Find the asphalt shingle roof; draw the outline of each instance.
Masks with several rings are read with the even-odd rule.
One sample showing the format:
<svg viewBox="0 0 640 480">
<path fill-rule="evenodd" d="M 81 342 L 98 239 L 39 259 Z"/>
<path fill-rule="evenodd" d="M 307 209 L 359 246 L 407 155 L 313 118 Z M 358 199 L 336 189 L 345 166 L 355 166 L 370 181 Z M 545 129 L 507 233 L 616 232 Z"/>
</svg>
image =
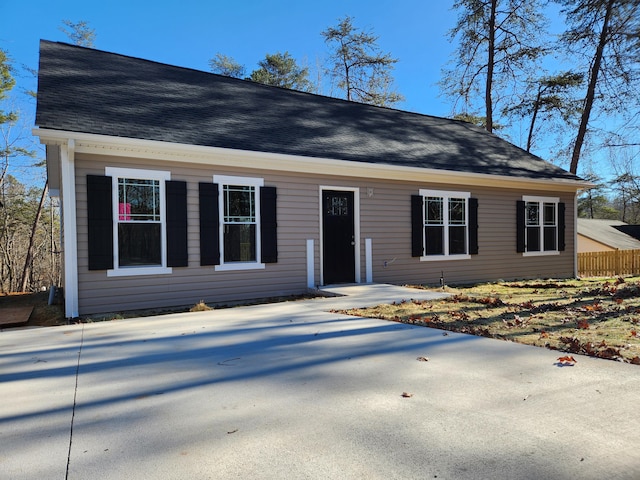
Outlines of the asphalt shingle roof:
<svg viewBox="0 0 640 480">
<path fill-rule="evenodd" d="M 579 180 L 576 176 L 468 123 L 392 109 L 378 107 L 258 84 L 253 82 L 57 42 L 41 41 L 36 123 L 41 128 L 188 144 L 361 162 L 543 179 Z"/>
<path fill-rule="evenodd" d="M 640 249 L 640 241 L 633 234 L 638 232 L 639 225 L 629 225 L 624 222 L 620 221 L 600 219 L 592 219 L 578 218 L 577 223 L 577 230 L 579 234 L 606 245 L 610 247 L 623 250 L 630 249 Z"/>
</svg>

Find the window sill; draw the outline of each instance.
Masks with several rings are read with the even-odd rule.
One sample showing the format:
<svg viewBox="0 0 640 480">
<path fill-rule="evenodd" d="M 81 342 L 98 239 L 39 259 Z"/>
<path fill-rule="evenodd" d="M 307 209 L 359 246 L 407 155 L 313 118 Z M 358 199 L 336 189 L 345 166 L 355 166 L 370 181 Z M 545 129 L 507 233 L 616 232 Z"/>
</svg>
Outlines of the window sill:
<svg viewBox="0 0 640 480">
<path fill-rule="evenodd" d="M 420 257 L 420 261 L 440 261 L 459 260 L 463 260 L 470 259 L 471 255 L 466 254 L 462 255 L 434 255 L 424 256 Z"/>
<path fill-rule="evenodd" d="M 138 276 L 147 275 L 155 275 L 172 274 L 172 268 L 159 266 L 156 267 L 150 266 L 147 267 L 126 267 L 115 269 L 107 270 L 107 276 L 110 277 Z"/>
<path fill-rule="evenodd" d="M 215 271 L 233 271 L 252 270 L 256 270 L 265 269 L 265 264 L 256 262 L 240 262 L 236 263 L 228 263 L 215 266 Z"/>
<path fill-rule="evenodd" d="M 531 256 L 546 256 L 559 255 L 560 251 L 555 250 L 553 251 L 539 251 L 527 252 L 523 252 L 522 255 L 526 257 Z"/>
</svg>

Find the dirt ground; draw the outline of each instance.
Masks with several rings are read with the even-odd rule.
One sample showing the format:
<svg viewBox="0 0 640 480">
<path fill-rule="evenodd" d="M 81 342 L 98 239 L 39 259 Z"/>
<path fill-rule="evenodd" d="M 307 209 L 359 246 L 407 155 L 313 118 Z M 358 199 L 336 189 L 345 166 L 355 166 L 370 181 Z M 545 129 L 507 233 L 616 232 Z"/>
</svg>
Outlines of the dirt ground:
<svg viewBox="0 0 640 480">
<path fill-rule="evenodd" d="M 0 294 L 0 317 L 2 314 L 2 310 L 6 308 L 33 306 L 33 310 L 28 322 L 25 326 L 29 327 L 38 326 L 49 326 L 62 325 L 67 323 L 64 317 L 63 306 L 56 297 L 54 305 L 48 305 L 49 295 L 49 291 L 44 292 L 30 293 L 20 293 Z"/>
</svg>

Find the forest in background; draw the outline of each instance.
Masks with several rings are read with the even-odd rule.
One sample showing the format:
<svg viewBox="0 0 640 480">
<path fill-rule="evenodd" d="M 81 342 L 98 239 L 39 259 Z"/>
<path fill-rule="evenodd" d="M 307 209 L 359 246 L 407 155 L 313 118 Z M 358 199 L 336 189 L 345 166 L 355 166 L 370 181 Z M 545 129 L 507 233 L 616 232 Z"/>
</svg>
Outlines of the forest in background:
<svg viewBox="0 0 640 480">
<path fill-rule="evenodd" d="M 639 0 L 458 0 L 451 3 L 459 18 L 451 28 L 449 39 L 456 48 L 448 64 L 441 66 L 441 92 L 451 103 L 451 117 L 472 123 L 513 142 L 509 132 L 514 128 L 527 132 L 520 147 L 535 154 L 542 144 L 554 143 L 554 161 L 596 185 L 580 195 L 578 208 L 580 217 L 614 219 L 640 225 L 640 177 L 636 169 L 640 152 L 640 6 Z M 13 64 L 10 51 L 0 50 L 0 292 L 37 291 L 60 283 L 60 221 L 57 200 L 48 196 L 43 148 L 31 134 L 34 108 L 18 108 L 25 102 L 35 105 L 35 93 L 19 86 L 18 80 L 38 74 L 30 68 Z M 209 63 L 212 72 L 286 88 L 318 93 L 385 107 L 394 107 L 404 98 L 394 85 L 393 68 L 398 59 L 379 48 L 373 28 L 360 28 L 353 17 L 346 16 L 320 33 L 326 43 L 326 57 L 313 73 L 285 51 L 267 54 L 251 72 L 233 59 L 233 52 L 213 52 Z M 63 20 L 60 29 L 70 43 L 93 48 L 98 34 L 86 21 Z M 550 35 L 546 14 L 549 3 L 560 5 L 565 28 L 560 35 Z M 590 159 L 596 156 L 607 161 L 611 173 L 606 176 L 591 167 Z"/>
</svg>

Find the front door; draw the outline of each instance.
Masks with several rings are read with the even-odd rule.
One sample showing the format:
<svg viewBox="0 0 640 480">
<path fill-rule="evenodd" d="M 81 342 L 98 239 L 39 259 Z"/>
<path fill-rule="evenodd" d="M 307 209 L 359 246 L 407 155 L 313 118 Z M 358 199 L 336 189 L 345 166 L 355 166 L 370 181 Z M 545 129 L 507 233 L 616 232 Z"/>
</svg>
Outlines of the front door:
<svg viewBox="0 0 640 480">
<path fill-rule="evenodd" d="M 323 281 L 324 285 L 339 283 L 355 283 L 355 242 L 354 211 L 354 191 L 341 191 L 323 190 Z"/>
</svg>

